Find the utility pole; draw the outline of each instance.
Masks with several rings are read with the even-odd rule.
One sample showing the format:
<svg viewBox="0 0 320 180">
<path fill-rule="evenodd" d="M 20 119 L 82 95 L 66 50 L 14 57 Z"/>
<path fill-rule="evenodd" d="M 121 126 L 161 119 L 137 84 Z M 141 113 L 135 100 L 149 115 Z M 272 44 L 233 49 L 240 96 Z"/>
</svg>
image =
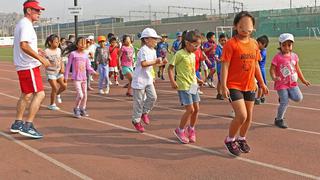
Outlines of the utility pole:
<svg viewBox="0 0 320 180">
<path fill-rule="evenodd" d="M 219 0 L 219 15 L 221 18 L 221 0 Z"/>
<path fill-rule="evenodd" d="M 152 20 L 151 9 L 151 5 L 149 3 L 149 19 Z"/>
<path fill-rule="evenodd" d="M 290 9 L 292 9 L 292 0 L 290 0 Z"/>
<path fill-rule="evenodd" d="M 210 0 L 210 7 L 211 15 L 213 15 L 212 4 L 212 0 Z"/>
<path fill-rule="evenodd" d="M 79 38 L 78 37 L 78 17 L 76 14 L 74 17 L 75 32 L 75 39 Z M 74 0 L 74 6 L 77 6 L 78 5 L 77 0 Z"/>
</svg>

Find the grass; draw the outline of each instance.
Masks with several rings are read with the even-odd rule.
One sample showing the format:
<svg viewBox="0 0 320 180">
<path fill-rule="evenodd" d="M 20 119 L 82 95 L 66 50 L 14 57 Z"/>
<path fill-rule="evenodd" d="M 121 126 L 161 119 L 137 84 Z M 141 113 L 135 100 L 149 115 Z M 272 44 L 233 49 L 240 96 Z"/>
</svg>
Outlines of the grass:
<svg viewBox="0 0 320 180">
<path fill-rule="evenodd" d="M 320 60 L 318 57 L 317 52 L 320 48 L 320 41 L 314 39 L 310 40 L 305 38 L 297 38 L 295 43 L 294 46 L 294 52 L 298 54 L 300 61 L 299 60 L 300 66 L 307 80 L 314 84 L 320 84 L 320 80 L 319 76 L 320 72 Z M 266 68 L 269 69 L 271 61 L 273 57 L 278 51 L 277 49 L 279 46 L 278 42 L 276 38 L 271 38 L 267 51 L 267 59 Z M 11 47 L 3 47 L 5 48 L 0 48 L 0 61 L 12 61 L 13 57 L 13 48 Z M 169 40 L 169 44 L 171 45 L 173 41 L 174 40 Z M 137 40 L 135 44 L 135 45 L 139 45 L 140 44 Z M 268 75 L 268 79 L 270 80 L 270 76 Z"/>
</svg>

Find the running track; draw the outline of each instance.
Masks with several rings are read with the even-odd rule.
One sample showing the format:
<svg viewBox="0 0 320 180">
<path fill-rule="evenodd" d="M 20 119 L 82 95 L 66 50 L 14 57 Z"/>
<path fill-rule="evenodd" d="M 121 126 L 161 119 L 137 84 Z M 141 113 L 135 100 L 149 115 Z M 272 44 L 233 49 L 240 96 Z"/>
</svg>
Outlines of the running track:
<svg viewBox="0 0 320 180">
<path fill-rule="evenodd" d="M 266 104 L 255 107 L 254 121 L 247 137 L 252 148 L 252 152 L 236 158 L 227 154 L 223 145 L 223 141 L 228 131 L 230 106 L 227 102 L 215 100 L 215 89 L 204 88 L 205 95 L 201 96 L 200 113 L 197 129 L 197 143 L 186 145 L 178 144 L 172 130 L 178 125 L 180 117 L 184 111 L 179 105 L 177 93 L 170 88 L 168 81 L 157 81 L 156 86 L 158 97 L 158 102 L 151 114 L 151 125 L 146 127 L 146 133 L 141 134 L 134 131 L 130 122 L 132 102 L 130 98 L 124 97 L 126 88 L 112 86 L 110 95 L 106 96 L 97 95 L 97 91 L 89 92 L 88 109 L 90 118 L 74 119 L 71 113 L 75 97 L 73 85 L 69 82 L 68 90 L 62 95 L 63 103 L 60 111 L 49 111 L 46 107 L 49 101 L 47 96 L 35 121 L 35 126 L 46 136 L 41 140 L 31 140 L 9 132 L 9 128 L 15 116 L 15 109 L 20 90 L 13 64 L 6 62 L 0 62 L 0 122 L 0 159 L 0 179 L 142 179 L 272 179 L 320 179 L 320 90 L 320 86 L 313 86 L 309 88 L 301 87 L 304 94 L 304 99 L 302 103 L 296 104 L 291 101 L 286 116 L 290 129 L 284 130 L 272 126 L 277 107 L 277 99 L 276 92 L 271 91 Z M 49 96 L 50 88 L 46 82 L 46 92 Z M 92 85 L 97 89 L 96 80 Z"/>
</svg>

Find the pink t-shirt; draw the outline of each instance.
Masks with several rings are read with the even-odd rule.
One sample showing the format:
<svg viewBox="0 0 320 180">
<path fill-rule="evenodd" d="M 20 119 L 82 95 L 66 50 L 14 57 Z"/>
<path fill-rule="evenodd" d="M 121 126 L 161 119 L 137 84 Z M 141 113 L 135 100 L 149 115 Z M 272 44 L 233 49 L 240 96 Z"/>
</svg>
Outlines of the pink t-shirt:
<svg viewBox="0 0 320 180">
<path fill-rule="evenodd" d="M 132 46 L 126 47 L 127 46 L 122 46 L 121 49 L 122 54 L 121 59 L 121 66 L 132 67 L 133 65 L 133 60 L 134 48 Z"/>
<path fill-rule="evenodd" d="M 272 61 L 272 64 L 276 67 L 275 69 L 277 78 L 278 77 L 280 77 L 280 80 L 274 82 L 274 89 L 277 90 L 287 89 L 290 88 L 294 87 L 298 85 L 297 81 L 298 79 L 298 77 L 295 66 L 296 66 L 299 60 L 297 54 L 293 53 L 284 56 L 282 53 L 277 53 L 279 54 L 276 54 Z"/>
</svg>

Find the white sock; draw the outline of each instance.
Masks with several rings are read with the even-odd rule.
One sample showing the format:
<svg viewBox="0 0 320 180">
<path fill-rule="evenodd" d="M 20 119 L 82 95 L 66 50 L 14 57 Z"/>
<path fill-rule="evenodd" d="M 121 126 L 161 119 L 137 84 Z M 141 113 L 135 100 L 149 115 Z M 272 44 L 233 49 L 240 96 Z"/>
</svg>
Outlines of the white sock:
<svg viewBox="0 0 320 180">
<path fill-rule="evenodd" d="M 196 128 L 190 125 L 189 128 L 193 130 Z"/>
<path fill-rule="evenodd" d="M 51 106 L 56 106 L 55 102 L 54 104 L 51 104 Z"/>
<path fill-rule="evenodd" d="M 60 98 L 60 93 L 58 96 L 57 94 L 57 98 Z"/>
<path fill-rule="evenodd" d="M 242 137 L 240 136 L 239 135 L 238 140 L 246 140 L 246 137 Z"/>
<path fill-rule="evenodd" d="M 232 138 L 228 136 L 226 141 L 228 142 L 232 142 L 236 140 L 235 139 L 234 137 Z"/>
</svg>

